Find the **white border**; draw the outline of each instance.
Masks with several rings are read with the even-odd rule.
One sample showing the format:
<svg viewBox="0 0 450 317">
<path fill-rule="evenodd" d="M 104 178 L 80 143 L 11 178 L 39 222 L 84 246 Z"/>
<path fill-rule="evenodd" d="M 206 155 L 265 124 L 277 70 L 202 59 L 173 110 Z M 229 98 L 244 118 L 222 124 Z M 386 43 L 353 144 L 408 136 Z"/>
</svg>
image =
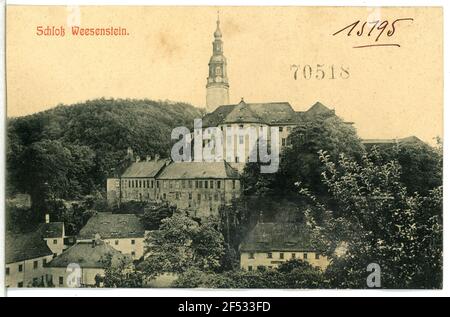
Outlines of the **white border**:
<svg viewBox="0 0 450 317">
<path fill-rule="evenodd" d="M 445 213 L 450 197 L 447 191 L 449 180 L 450 155 L 444 155 L 444 229 L 444 280 L 444 290 L 438 290 L 258 290 L 239 289 L 235 290 L 203 289 L 8 289 L 6 292 L 8 296 L 50 296 L 54 297 L 87 296 L 91 297 L 110 296 L 132 297 L 153 296 L 172 297 L 176 296 L 185 297 L 241 297 L 245 296 L 264 297 L 315 297 L 319 296 L 330 297 L 370 296 L 377 297 L 386 296 L 395 297 L 404 296 L 408 297 L 421 296 L 427 297 L 436 296 L 450 296 L 450 274 L 445 273 L 449 267 L 450 257 L 449 249 L 450 243 L 449 239 L 450 221 Z M 173 0 L 159 1 L 131 0 L 127 1 L 121 0 L 103 1 L 99 0 L 57 1 L 39 1 L 39 5 L 178 5 L 201 6 L 266 6 L 270 5 L 277 6 L 395 6 L 438 6 L 444 8 L 444 52 L 449 52 L 450 31 L 446 22 L 449 17 L 448 10 L 449 4 L 443 0 L 418 1 L 410 0 L 400 0 L 390 1 L 386 0 L 368 1 L 339 1 L 333 0 L 327 1 L 321 0 L 313 1 L 261 0 L 257 1 L 243 0 L 202 0 L 180 1 Z M 4 210 L 5 154 L 2 153 L 0 161 L 0 229 L 1 237 L 0 252 L 0 296 L 5 293 L 4 288 Z M 448 95 L 450 91 L 449 82 L 445 80 L 450 74 L 449 67 L 445 60 L 446 53 L 444 57 L 444 132 L 443 141 L 447 139 L 448 133 L 445 124 L 450 124 L 450 113 L 445 110 L 448 106 Z M 2 10 L 0 14 L 1 32 L 1 42 L 0 46 L 1 54 L 0 70 L 3 75 L 5 70 L 4 59 L 4 0 L 1 0 Z M 0 116 L 5 117 L 5 93 L 4 80 L 0 80 Z M 6 2 L 10 4 L 37 5 L 37 1 L 29 0 L 12 0 Z M 4 127 L 0 131 L 0 146 L 5 150 Z M 448 153 L 449 147 L 446 141 L 444 141 L 444 153 Z"/>
</svg>

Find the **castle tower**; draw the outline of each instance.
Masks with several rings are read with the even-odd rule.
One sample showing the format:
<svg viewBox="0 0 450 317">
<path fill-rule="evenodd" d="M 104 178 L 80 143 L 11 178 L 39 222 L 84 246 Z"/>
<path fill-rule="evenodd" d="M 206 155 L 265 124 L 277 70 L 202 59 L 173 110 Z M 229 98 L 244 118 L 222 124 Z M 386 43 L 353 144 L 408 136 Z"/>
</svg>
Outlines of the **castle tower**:
<svg viewBox="0 0 450 317">
<path fill-rule="evenodd" d="M 229 104 L 229 87 L 226 66 L 227 64 L 225 56 L 223 54 L 223 49 L 222 34 L 220 28 L 220 21 L 218 16 L 217 23 L 217 27 L 214 33 L 213 52 L 208 65 L 209 67 L 209 74 L 207 79 L 206 92 L 206 108 L 208 112 L 214 111 L 218 106 L 222 105 Z"/>
</svg>

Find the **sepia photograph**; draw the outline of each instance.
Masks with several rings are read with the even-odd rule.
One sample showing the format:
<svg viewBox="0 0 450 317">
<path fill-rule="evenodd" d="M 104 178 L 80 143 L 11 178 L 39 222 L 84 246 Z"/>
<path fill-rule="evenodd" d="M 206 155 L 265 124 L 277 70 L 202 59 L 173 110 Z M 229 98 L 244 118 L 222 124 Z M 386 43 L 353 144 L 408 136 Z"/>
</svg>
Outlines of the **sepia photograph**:
<svg viewBox="0 0 450 317">
<path fill-rule="evenodd" d="M 292 290 L 393 289 L 398 290 L 443 289 L 443 154 L 444 98 L 443 7 L 269 6 L 133 6 L 21 5 L 5 4 L 5 71 L 6 75 L 4 284 L 6 290 L 31 289 L 261 289 Z M 194 310 L 187 301 L 178 311 Z M 261 303 L 254 310 L 268 309 Z"/>
</svg>

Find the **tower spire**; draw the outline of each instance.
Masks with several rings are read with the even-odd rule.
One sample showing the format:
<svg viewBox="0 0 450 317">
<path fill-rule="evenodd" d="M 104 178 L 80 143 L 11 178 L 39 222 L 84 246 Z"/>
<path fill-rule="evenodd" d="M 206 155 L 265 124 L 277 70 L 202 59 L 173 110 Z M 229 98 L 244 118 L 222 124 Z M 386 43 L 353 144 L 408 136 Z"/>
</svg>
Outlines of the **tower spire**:
<svg viewBox="0 0 450 317">
<path fill-rule="evenodd" d="M 213 53 L 208 64 L 209 68 L 209 74 L 207 80 L 206 108 L 208 112 L 214 111 L 218 106 L 228 104 L 229 102 L 229 94 L 228 90 L 229 86 L 228 81 L 226 65 L 227 65 L 226 59 L 223 53 L 223 48 L 222 33 L 220 29 L 220 14 L 218 10 L 217 12 L 216 29 L 214 33 L 213 49 Z"/>
</svg>

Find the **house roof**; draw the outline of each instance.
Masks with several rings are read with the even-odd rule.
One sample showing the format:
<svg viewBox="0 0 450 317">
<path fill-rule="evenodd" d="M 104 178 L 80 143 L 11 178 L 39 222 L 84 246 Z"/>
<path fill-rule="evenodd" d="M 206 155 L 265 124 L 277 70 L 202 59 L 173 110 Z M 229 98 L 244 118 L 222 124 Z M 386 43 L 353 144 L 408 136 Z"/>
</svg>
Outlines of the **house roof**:
<svg viewBox="0 0 450 317">
<path fill-rule="evenodd" d="M 33 259 L 45 256 L 52 255 L 52 251 L 48 248 L 47 243 L 42 239 L 39 231 L 34 231 L 36 232 L 21 234 L 16 234 L 8 232 L 6 234 L 6 240 L 5 251 L 6 263 L 13 263 L 21 261 Z"/>
<path fill-rule="evenodd" d="M 94 242 L 79 242 L 69 248 L 48 263 L 48 267 L 60 267 L 67 268 L 69 264 L 77 264 L 82 268 L 105 268 L 105 261 L 109 255 L 112 257 L 112 263 L 115 264 L 122 260 L 128 261 L 130 260 L 128 256 L 124 255 L 109 245 L 101 241 L 96 241 Z"/>
<path fill-rule="evenodd" d="M 115 214 L 103 212 L 102 213 L 98 213 L 90 218 L 86 224 L 80 231 L 78 235 L 78 239 L 94 239 L 98 233 L 101 239 L 118 238 L 125 238 L 144 237 L 145 230 L 139 218 L 134 214 Z"/>
<path fill-rule="evenodd" d="M 314 249 L 311 242 L 311 238 L 309 229 L 305 225 L 297 223 L 257 223 L 241 244 L 240 251 L 253 252 L 289 251 L 310 251 Z"/>
<path fill-rule="evenodd" d="M 124 178 L 148 178 L 155 177 L 158 173 L 165 165 L 167 162 L 167 160 L 159 160 L 157 161 L 154 160 L 150 161 L 145 161 L 132 163 L 124 172 L 121 177 Z"/>
<path fill-rule="evenodd" d="M 64 223 L 62 222 L 52 222 L 48 223 L 44 223 L 40 225 L 39 229 L 43 238 L 61 238 L 63 237 L 64 229 Z"/>
<path fill-rule="evenodd" d="M 161 173 L 157 179 L 203 179 L 207 178 L 220 179 L 235 179 L 239 178 L 238 171 L 232 167 L 227 162 L 224 161 L 220 162 L 174 162 L 166 167 Z"/>
<path fill-rule="evenodd" d="M 376 145 L 383 146 L 396 144 L 415 143 L 424 143 L 424 142 L 415 136 L 410 136 L 408 137 L 396 139 L 366 139 L 362 140 L 362 143 L 367 147 L 373 146 Z"/>
<path fill-rule="evenodd" d="M 207 114 L 203 117 L 203 127 L 209 127 L 218 126 L 219 124 L 240 123 L 258 123 L 270 125 L 290 125 L 288 124 L 296 125 L 302 122 L 305 115 L 313 115 L 327 113 L 332 113 L 334 112 L 319 102 L 316 102 L 307 112 L 298 112 L 294 111 L 291 105 L 287 102 L 255 103 L 246 103 L 242 100 L 239 104 L 233 105 L 224 105 L 219 107 L 211 113 Z"/>
</svg>

